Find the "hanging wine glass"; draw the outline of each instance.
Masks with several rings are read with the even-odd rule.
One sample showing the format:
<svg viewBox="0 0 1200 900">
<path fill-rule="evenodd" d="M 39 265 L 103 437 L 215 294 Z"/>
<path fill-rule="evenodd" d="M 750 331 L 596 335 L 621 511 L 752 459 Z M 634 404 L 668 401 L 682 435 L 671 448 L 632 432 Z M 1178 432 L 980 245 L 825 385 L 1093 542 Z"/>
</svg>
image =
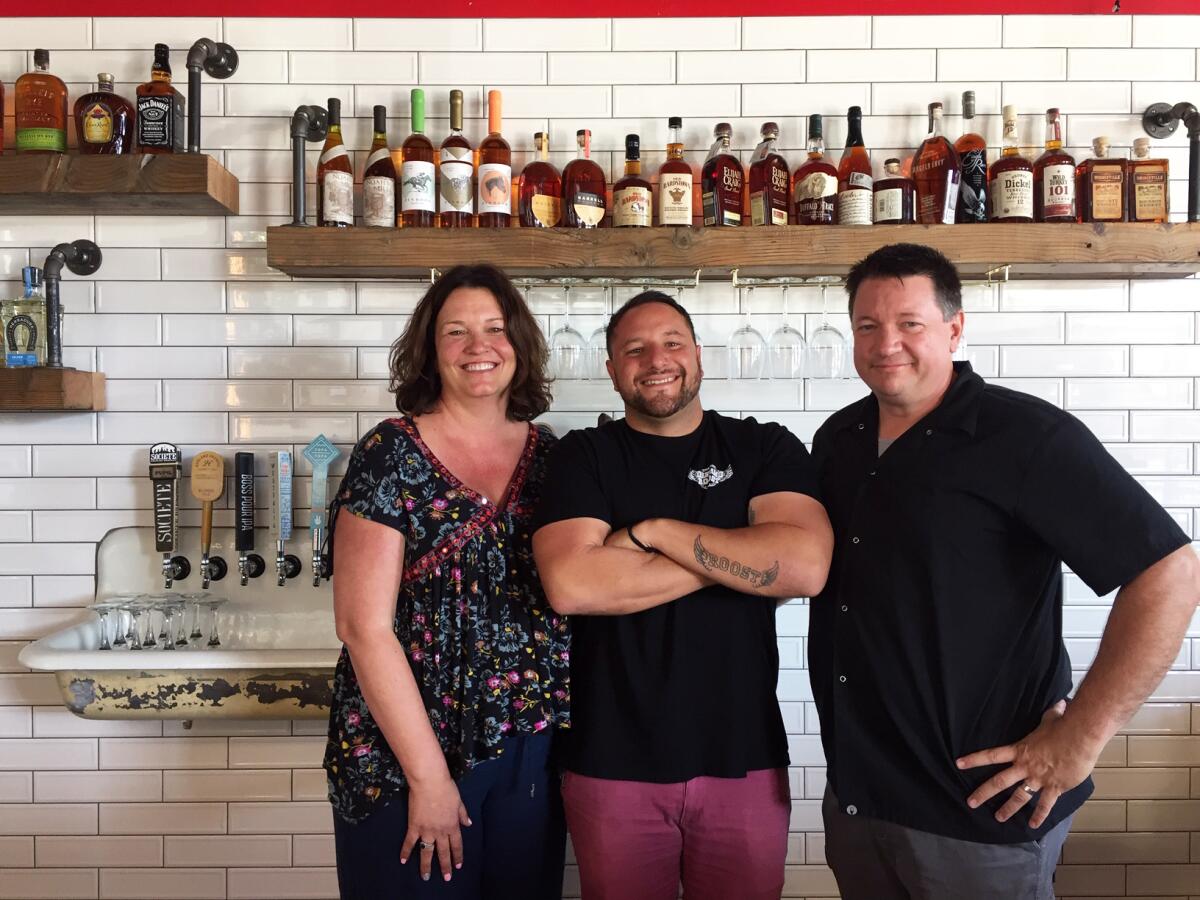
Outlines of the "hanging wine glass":
<svg viewBox="0 0 1200 900">
<path fill-rule="evenodd" d="M 731 334 L 728 343 L 728 378 L 733 379 L 762 379 L 766 354 L 766 342 L 761 334 L 753 325 L 752 315 L 753 285 L 747 289 L 745 304 L 745 319 L 742 325 Z"/>
<path fill-rule="evenodd" d="M 810 338 L 808 348 L 806 370 L 808 377 L 813 378 L 832 379 L 845 377 L 847 346 L 846 337 L 828 321 L 827 306 L 827 287 L 822 285 L 822 316 L 820 325 L 815 329 Z"/>
<path fill-rule="evenodd" d="M 605 312 L 603 323 L 593 331 L 588 340 L 586 354 L 586 365 L 587 377 L 594 379 L 604 379 L 608 377 L 605 363 L 607 359 L 607 325 L 611 317 L 613 303 L 611 289 L 605 289 Z"/>
<path fill-rule="evenodd" d="M 562 325 L 552 333 L 550 343 L 550 366 L 552 374 L 556 379 L 571 380 L 586 378 L 586 342 L 580 332 L 570 325 L 570 283 L 563 285 L 564 299 L 564 313 Z"/>
<path fill-rule="evenodd" d="M 788 296 L 789 285 L 785 283 L 782 287 L 783 324 L 771 334 L 768 343 L 768 354 L 770 365 L 770 378 L 775 379 L 798 379 L 803 377 L 804 360 L 806 345 L 802 332 L 791 326 L 789 318 Z"/>
</svg>

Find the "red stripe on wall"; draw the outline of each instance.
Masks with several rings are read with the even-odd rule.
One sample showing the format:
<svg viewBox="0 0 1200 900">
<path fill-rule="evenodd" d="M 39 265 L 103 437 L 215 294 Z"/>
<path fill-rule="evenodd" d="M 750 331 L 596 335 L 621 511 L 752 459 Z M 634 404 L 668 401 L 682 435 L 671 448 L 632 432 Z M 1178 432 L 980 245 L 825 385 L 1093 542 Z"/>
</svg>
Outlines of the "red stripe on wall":
<svg viewBox="0 0 1200 900">
<path fill-rule="evenodd" d="M 167 7 L 159 0 L 112 0 L 98 5 L 94 0 L 58 0 L 50 6 L 39 7 L 24 0 L 0 0 L 0 16 L 131 16 L 162 17 L 166 11 L 179 16 L 208 15 L 238 17 L 309 17 L 526 18 L 791 16 L 989 14 L 1112 14 L 1113 0 L 907 0 L 902 4 L 887 0 L 756 0 L 751 13 L 725 0 L 695 0 L 653 3 L 642 0 L 565 0 L 544 6 L 525 0 L 439 0 L 435 4 L 386 6 L 375 0 L 346 0 L 332 5 L 320 0 L 190 0 Z M 1200 14 L 1200 0 L 1120 0 L 1120 14 Z M 937 35 L 931 35 L 931 42 L 937 44 Z"/>
</svg>

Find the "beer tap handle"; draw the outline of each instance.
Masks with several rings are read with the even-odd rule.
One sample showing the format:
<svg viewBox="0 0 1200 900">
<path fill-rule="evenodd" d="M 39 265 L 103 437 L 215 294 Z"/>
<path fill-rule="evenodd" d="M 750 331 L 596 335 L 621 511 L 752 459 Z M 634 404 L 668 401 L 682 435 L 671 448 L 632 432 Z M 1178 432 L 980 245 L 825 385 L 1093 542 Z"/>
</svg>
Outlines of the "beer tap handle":
<svg viewBox="0 0 1200 900">
<path fill-rule="evenodd" d="M 313 466 L 310 528 L 312 543 L 312 556 L 313 586 L 319 586 L 324 569 L 322 554 L 323 538 L 326 522 L 326 498 L 329 466 L 340 454 L 339 449 L 321 433 L 304 449 L 303 454 Z"/>
<path fill-rule="evenodd" d="M 237 502 L 235 520 L 235 546 L 239 554 L 238 568 L 241 586 L 247 585 L 249 576 L 249 557 L 254 549 L 254 515 L 255 499 L 254 476 L 254 453 L 242 451 L 235 454 L 235 482 Z"/>
<path fill-rule="evenodd" d="M 185 577 L 177 573 L 177 567 L 172 557 L 178 542 L 177 507 L 178 484 L 181 468 L 181 456 L 177 447 L 168 443 L 158 443 L 151 447 L 149 457 L 149 472 L 153 485 L 155 550 L 162 554 L 161 568 L 165 589 L 171 589 L 175 577 Z"/>
<path fill-rule="evenodd" d="M 210 561 L 212 537 L 212 526 L 213 504 L 224 492 L 224 458 L 214 451 L 203 451 L 193 458 L 191 470 L 191 491 L 193 496 L 202 503 L 201 546 L 201 566 L 202 588 L 207 590 L 214 574 Z"/>
<path fill-rule="evenodd" d="M 270 536 L 275 543 L 277 584 L 282 587 L 287 580 L 286 542 L 291 538 L 292 524 L 292 459 L 290 451 L 275 451 L 270 454 L 270 515 L 269 528 Z"/>
</svg>

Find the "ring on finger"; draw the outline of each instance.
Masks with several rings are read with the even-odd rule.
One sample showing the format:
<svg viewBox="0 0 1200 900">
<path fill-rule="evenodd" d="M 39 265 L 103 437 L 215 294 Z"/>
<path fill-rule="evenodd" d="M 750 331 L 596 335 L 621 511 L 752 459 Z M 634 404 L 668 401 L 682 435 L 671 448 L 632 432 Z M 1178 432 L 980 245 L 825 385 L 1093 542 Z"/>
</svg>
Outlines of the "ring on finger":
<svg viewBox="0 0 1200 900">
<path fill-rule="evenodd" d="M 1024 781 L 1021 785 L 1022 790 L 1026 793 L 1027 796 L 1032 797 L 1037 794 L 1037 790 Z"/>
<path fill-rule="evenodd" d="M 422 840 L 418 840 L 418 845 L 421 850 L 430 850 L 434 849 L 436 845 L 435 842 Z"/>
</svg>

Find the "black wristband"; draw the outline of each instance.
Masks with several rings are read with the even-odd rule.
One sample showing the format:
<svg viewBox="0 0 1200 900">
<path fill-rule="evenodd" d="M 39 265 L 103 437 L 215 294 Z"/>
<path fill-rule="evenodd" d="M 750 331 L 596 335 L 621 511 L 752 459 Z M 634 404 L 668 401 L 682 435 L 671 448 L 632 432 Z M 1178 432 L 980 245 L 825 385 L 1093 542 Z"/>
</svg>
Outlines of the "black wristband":
<svg viewBox="0 0 1200 900">
<path fill-rule="evenodd" d="M 632 525 L 626 527 L 627 533 L 631 541 L 640 549 L 645 552 L 654 553 L 658 552 L 655 549 L 644 544 L 635 536 L 632 530 Z"/>
</svg>

